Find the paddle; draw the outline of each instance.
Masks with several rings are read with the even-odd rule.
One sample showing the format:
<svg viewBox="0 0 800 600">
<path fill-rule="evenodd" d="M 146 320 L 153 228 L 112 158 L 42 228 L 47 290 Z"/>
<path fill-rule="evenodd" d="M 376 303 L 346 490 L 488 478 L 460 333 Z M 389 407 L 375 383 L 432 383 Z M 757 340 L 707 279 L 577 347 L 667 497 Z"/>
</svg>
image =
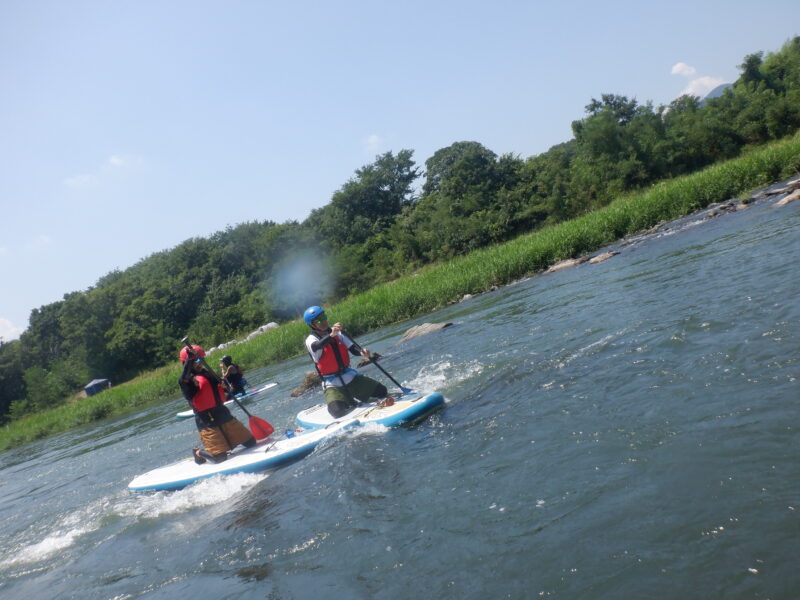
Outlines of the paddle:
<svg viewBox="0 0 800 600">
<path fill-rule="evenodd" d="M 238 399 L 234 396 L 233 399 L 236 404 L 243 410 L 248 417 L 248 421 L 250 429 L 254 437 L 258 440 L 265 439 L 274 432 L 274 427 L 268 422 L 258 417 L 251 415 L 247 409 L 242 405 Z"/>
<path fill-rule="evenodd" d="M 248 422 L 250 430 L 253 436 L 258 440 L 264 439 L 274 432 L 274 427 L 268 422 L 258 417 L 253 416 L 240 402 L 234 395 L 233 400 L 245 413 L 248 417 Z M 188 349 L 193 351 L 188 335 L 181 340 Z M 203 366 L 210 372 L 217 376 L 202 357 L 201 360 Z"/>
<path fill-rule="evenodd" d="M 381 366 L 373 356 L 368 357 L 372 363 L 385 375 L 396 385 L 397 385 L 403 394 L 413 393 L 412 389 L 404 387 Z M 346 332 L 342 330 L 342 333 L 355 343 L 360 347 L 362 346 L 351 336 Z"/>
</svg>

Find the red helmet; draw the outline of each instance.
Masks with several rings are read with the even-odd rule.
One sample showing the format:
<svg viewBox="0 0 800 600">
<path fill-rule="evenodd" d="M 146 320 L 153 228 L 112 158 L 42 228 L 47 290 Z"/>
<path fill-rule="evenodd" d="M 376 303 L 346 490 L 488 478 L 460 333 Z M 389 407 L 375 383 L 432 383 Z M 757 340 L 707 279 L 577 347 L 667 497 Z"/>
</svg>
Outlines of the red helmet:
<svg viewBox="0 0 800 600">
<path fill-rule="evenodd" d="M 197 345 L 192 345 L 191 350 L 185 346 L 181 349 L 180 354 L 180 359 L 182 363 L 185 363 L 187 359 L 190 355 L 194 358 L 205 358 L 205 351 L 201 346 Z"/>
</svg>

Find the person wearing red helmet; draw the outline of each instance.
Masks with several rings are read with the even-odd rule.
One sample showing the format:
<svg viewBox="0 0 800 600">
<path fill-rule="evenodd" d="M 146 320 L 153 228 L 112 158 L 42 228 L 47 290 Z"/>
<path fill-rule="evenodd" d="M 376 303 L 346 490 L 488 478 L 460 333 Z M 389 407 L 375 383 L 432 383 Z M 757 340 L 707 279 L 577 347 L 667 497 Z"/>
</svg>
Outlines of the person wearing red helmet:
<svg viewBox="0 0 800 600">
<path fill-rule="evenodd" d="M 225 388 L 215 373 L 208 369 L 203 359 L 205 355 L 203 348 L 197 345 L 183 347 L 180 353 L 180 358 L 184 366 L 179 382 L 182 393 L 194 412 L 196 424 L 203 448 L 195 448 L 192 455 L 198 464 L 208 461 L 218 463 L 227 459 L 228 452 L 240 444 L 250 448 L 256 444 L 256 440 L 248 429 L 232 415 L 224 404 L 226 397 Z"/>
</svg>

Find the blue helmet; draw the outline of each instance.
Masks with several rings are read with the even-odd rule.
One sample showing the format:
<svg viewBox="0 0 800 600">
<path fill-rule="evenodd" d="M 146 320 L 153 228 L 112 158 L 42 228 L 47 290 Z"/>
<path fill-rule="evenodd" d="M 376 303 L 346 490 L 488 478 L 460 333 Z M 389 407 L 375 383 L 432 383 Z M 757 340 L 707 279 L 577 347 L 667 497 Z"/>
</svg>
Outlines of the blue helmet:
<svg viewBox="0 0 800 600">
<path fill-rule="evenodd" d="M 324 314 L 324 309 L 319 306 L 311 306 L 305 310 L 304 315 L 304 320 L 307 325 L 311 326 L 313 321 L 319 316 Z"/>
</svg>

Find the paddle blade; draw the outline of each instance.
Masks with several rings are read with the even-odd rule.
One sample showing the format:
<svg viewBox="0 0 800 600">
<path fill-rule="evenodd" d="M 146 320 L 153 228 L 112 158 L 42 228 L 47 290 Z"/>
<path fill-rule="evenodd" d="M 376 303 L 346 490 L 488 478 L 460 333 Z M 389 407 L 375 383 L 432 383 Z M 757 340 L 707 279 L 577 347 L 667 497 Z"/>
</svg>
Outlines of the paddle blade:
<svg viewBox="0 0 800 600">
<path fill-rule="evenodd" d="M 274 432 L 274 427 L 266 421 L 256 416 L 249 416 L 249 426 L 252 434 L 258 441 L 266 438 Z"/>
</svg>

